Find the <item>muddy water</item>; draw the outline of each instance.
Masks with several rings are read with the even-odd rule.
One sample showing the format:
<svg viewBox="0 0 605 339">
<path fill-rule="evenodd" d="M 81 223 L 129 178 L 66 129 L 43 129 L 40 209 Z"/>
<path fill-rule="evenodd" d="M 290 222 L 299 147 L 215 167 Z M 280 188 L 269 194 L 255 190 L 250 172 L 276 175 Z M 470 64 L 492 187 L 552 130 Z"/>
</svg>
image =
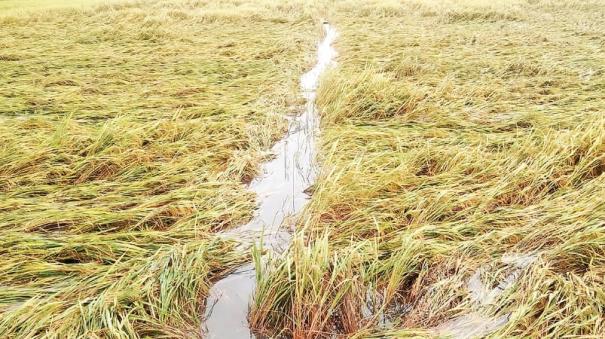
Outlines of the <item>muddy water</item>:
<svg viewBox="0 0 605 339">
<path fill-rule="evenodd" d="M 491 288 L 481 280 L 482 273 L 486 271 L 486 267 L 481 267 L 472 275 L 467 283 L 467 288 L 473 302 L 476 306 L 477 310 L 454 318 L 434 328 L 434 331 L 439 335 L 452 337 L 458 339 L 466 339 L 484 337 L 506 325 L 511 314 L 502 315 L 498 317 L 491 317 L 486 315 L 485 308 L 493 304 L 502 293 L 514 285 L 519 278 L 523 270 L 531 264 L 536 258 L 536 254 L 507 254 L 502 257 L 501 262 L 510 267 L 511 272 L 501 280 L 495 288 Z"/>
<path fill-rule="evenodd" d="M 288 133 L 272 149 L 275 158 L 262 165 L 262 175 L 251 182 L 250 189 L 256 193 L 259 204 L 254 217 L 249 223 L 224 234 L 224 236 L 235 238 L 247 245 L 262 241 L 264 247 L 280 252 L 289 244 L 291 236 L 288 230 L 282 225 L 286 219 L 295 215 L 304 207 L 308 200 L 308 196 L 305 192 L 315 181 L 317 170 L 315 163 L 315 137 L 319 129 L 319 118 L 315 105 L 316 91 L 321 74 L 332 64 L 336 53 L 332 46 L 337 34 L 334 28 L 328 24 L 324 23 L 325 36 L 318 46 L 317 62 L 313 69 L 303 75 L 300 82 L 302 92 L 306 100 L 306 107 L 303 113 L 290 119 Z M 255 289 L 256 275 L 253 263 L 248 263 L 214 285 L 207 300 L 205 316 L 202 332 L 205 338 L 254 338 L 248 326 L 247 318 L 250 301 Z"/>
</svg>

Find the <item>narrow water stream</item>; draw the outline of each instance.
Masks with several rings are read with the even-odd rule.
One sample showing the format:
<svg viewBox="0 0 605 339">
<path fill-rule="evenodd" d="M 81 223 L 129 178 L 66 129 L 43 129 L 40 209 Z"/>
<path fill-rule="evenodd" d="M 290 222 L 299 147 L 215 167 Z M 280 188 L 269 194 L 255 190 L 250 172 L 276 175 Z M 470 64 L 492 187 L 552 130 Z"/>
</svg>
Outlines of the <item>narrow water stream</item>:
<svg viewBox="0 0 605 339">
<path fill-rule="evenodd" d="M 306 204 L 309 197 L 304 191 L 314 183 L 317 173 L 315 162 L 316 135 L 319 130 L 319 118 L 315 104 L 316 92 L 320 76 L 333 62 L 336 53 L 332 46 L 337 34 L 334 28 L 327 23 L 323 23 L 325 36 L 319 44 L 317 53 L 318 59 L 313 69 L 303 75 L 300 82 L 302 93 L 306 100 L 306 106 L 303 114 L 290 118 L 287 135 L 271 148 L 276 157 L 262 165 L 262 174 L 250 183 L 250 189 L 256 193 L 259 204 L 253 219 L 247 224 L 225 233 L 224 236 L 234 238 L 246 245 L 262 241 L 264 247 L 280 252 L 290 244 L 291 234 L 282 224 L 286 218 L 296 215 Z M 250 262 L 216 283 L 212 288 L 206 303 L 206 310 L 202 332 L 205 338 L 250 338 L 254 337 L 249 328 L 247 318 L 250 301 L 255 289 L 256 275 L 254 264 Z"/>
</svg>

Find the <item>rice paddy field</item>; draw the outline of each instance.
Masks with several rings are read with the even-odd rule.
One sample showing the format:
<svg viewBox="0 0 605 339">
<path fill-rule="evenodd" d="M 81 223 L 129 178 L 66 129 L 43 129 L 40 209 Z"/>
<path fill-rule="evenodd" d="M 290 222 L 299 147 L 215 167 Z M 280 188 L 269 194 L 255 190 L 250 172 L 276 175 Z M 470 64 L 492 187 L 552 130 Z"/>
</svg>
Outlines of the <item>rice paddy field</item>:
<svg viewBox="0 0 605 339">
<path fill-rule="evenodd" d="M 256 262 L 257 284 L 247 320 L 255 333 L 264 337 L 455 338 L 601 338 L 605 336 L 605 6 L 600 0 L 469 0 L 211 1 L 195 0 L 86 1 L 0 0 L 0 338 L 199 338 L 206 297 L 214 283 L 263 250 L 238 247 L 238 241 L 220 235 L 252 219 L 258 199 L 246 186 L 258 175 L 272 145 L 286 133 L 288 116 L 302 111 L 299 77 L 312 66 L 323 18 L 338 31 L 336 64 L 322 77 L 316 98 L 322 126 L 318 141 L 319 177 L 309 191 L 310 203 L 294 221 L 293 241 L 284 253 L 269 253 Z"/>
<path fill-rule="evenodd" d="M 297 105 L 298 76 L 308 61 L 315 38 L 307 31 L 318 32 L 310 14 L 299 4 L 266 3 L 261 5 L 191 1 L 129 1 L 98 6 L 32 11 L 0 16 L 0 277 L 0 338 L 47 337 L 51 338 L 168 337 L 190 337 L 199 332 L 200 310 L 212 280 L 240 264 L 250 253 L 235 250 L 235 243 L 217 237 L 215 233 L 248 220 L 254 208 L 254 196 L 245 189 L 270 145 L 286 131 L 285 115 Z"/>
</svg>

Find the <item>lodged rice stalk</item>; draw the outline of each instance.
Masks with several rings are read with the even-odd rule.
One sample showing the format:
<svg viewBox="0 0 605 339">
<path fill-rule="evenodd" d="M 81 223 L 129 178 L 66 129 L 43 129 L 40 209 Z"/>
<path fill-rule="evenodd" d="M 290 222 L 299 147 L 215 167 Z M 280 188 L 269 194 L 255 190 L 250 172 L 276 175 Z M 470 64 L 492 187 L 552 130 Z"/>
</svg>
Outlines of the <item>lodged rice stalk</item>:
<svg viewBox="0 0 605 339">
<path fill-rule="evenodd" d="M 604 311 L 605 229 L 605 92 L 602 85 L 603 4 L 597 1 L 513 1 L 497 3 L 486 1 L 354 1 L 335 2 L 330 19 L 339 30 L 338 67 L 324 78 L 317 97 L 322 117 L 321 151 L 322 173 L 313 190 L 313 196 L 290 249 L 263 266 L 250 321 L 266 334 L 316 338 L 343 335 L 362 337 L 419 337 L 451 335 L 446 325 L 469 315 L 506 321 L 485 335 L 492 337 L 602 337 L 605 333 Z M 474 276 L 495 293 L 484 302 L 470 286 Z M 532 258 L 519 269 L 504 258 Z M 512 282 L 498 291 L 497 287 L 510 276 Z"/>
<path fill-rule="evenodd" d="M 114 1 L 95 6 L 34 0 L 0 4 L 0 269 L 0 338 L 48 337 L 53 338 L 197 337 L 209 285 L 245 261 L 248 255 L 229 241 L 221 240 L 215 233 L 246 222 L 251 217 L 255 202 L 246 185 L 256 174 L 270 147 L 286 130 L 285 116 L 302 102 L 297 97 L 298 75 L 311 59 L 305 53 L 313 43 L 312 9 L 302 2 L 267 1 L 243 4 L 237 1 Z"/>
</svg>

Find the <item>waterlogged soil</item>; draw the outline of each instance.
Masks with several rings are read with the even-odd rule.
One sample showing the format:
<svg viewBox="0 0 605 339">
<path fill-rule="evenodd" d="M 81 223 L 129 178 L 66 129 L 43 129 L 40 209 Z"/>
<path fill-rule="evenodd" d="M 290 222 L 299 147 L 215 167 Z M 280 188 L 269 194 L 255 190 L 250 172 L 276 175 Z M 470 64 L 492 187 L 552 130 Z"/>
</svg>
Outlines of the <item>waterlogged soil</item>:
<svg viewBox="0 0 605 339">
<path fill-rule="evenodd" d="M 499 296 L 514 285 L 519 278 L 523 270 L 536 260 L 536 255 L 532 254 L 509 254 L 502 257 L 501 262 L 510 267 L 511 272 L 498 282 L 497 286 L 492 288 L 484 283 L 481 278 L 481 274 L 486 270 L 485 266 L 480 268 L 468 279 L 467 288 L 473 301 L 477 305 L 477 310 L 468 313 L 449 320 L 441 324 L 434 329 L 437 334 L 460 339 L 467 339 L 486 336 L 504 326 L 509 321 L 510 313 L 497 317 L 491 317 L 486 315 L 485 308 L 493 304 Z"/>
<path fill-rule="evenodd" d="M 286 248 L 290 242 L 291 234 L 283 224 L 289 218 L 296 216 L 308 202 L 309 196 L 305 192 L 315 181 L 317 170 L 315 159 L 316 145 L 316 136 L 319 130 L 319 118 L 315 104 L 317 88 L 320 76 L 333 62 L 336 53 L 332 46 L 337 35 L 335 29 L 327 23 L 323 23 L 325 36 L 318 46 L 316 65 L 308 72 L 303 75 L 300 82 L 302 93 L 307 102 L 303 113 L 290 119 L 287 134 L 271 149 L 275 157 L 262 165 L 262 175 L 252 181 L 249 188 L 256 194 L 259 204 L 254 216 L 250 222 L 229 232 L 225 232 L 223 236 L 239 240 L 245 247 L 260 242 L 264 248 L 279 252 Z M 247 321 L 249 305 L 256 286 L 256 271 L 254 265 L 251 261 L 213 285 L 206 303 L 206 310 L 202 332 L 205 338 L 254 338 Z"/>
</svg>

